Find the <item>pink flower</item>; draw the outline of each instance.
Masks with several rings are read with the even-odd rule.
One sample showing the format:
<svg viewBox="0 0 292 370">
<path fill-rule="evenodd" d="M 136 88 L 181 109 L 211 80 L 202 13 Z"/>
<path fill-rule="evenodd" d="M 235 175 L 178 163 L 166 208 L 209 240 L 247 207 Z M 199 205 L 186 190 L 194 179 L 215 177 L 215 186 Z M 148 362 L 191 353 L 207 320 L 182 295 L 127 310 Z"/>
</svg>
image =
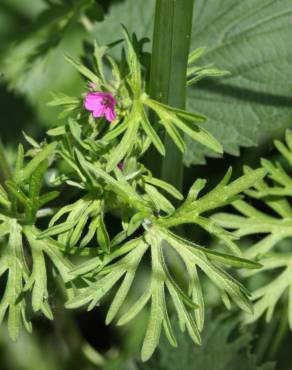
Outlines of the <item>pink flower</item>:
<svg viewBox="0 0 292 370">
<path fill-rule="evenodd" d="M 110 122 L 114 121 L 116 118 L 115 110 L 115 106 L 116 102 L 114 98 L 110 93 L 102 92 L 90 92 L 86 94 L 84 105 L 87 110 L 92 112 L 93 113 L 93 117 L 97 118 L 99 117 L 103 117 L 103 116 Z"/>
</svg>

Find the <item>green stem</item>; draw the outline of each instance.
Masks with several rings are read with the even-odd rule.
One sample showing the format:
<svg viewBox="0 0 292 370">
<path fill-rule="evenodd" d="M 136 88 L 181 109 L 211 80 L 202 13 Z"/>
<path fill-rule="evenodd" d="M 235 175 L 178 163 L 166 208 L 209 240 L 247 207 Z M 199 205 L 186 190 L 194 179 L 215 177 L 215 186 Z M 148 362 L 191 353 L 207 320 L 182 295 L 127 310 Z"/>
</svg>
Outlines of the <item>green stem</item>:
<svg viewBox="0 0 292 370">
<path fill-rule="evenodd" d="M 0 139 L 0 183 L 3 185 L 5 185 L 5 181 L 11 178 L 11 170 L 8 162 L 6 156 L 4 148 L 2 143 Z"/>
<path fill-rule="evenodd" d="M 186 100 L 186 75 L 191 35 L 194 0 L 157 0 L 156 6 L 151 66 L 150 79 L 150 96 L 154 99 L 172 106 L 179 108 L 185 108 Z M 183 172 L 183 159 L 182 154 L 173 143 L 168 136 L 165 135 L 164 142 L 166 150 L 166 154 L 165 158 L 158 160 L 157 155 L 150 154 L 150 165 L 155 175 L 158 176 L 180 189 L 182 188 Z"/>
</svg>

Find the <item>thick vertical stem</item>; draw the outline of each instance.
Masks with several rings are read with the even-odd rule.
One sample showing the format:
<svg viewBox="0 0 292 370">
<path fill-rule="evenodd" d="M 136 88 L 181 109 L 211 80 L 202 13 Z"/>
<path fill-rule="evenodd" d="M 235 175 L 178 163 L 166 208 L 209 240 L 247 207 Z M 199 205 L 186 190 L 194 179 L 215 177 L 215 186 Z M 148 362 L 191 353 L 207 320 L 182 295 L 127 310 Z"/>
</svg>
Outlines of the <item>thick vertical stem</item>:
<svg viewBox="0 0 292 370">
<path fill-rule="evenodd" d="M 186 98 L 186 74 L 191 35 L 194 0 L 157 0 L 156 6 L 152 54 L 150 80 L 150 93 L 151 97 L 159 101 L 178 108 L 185 108 Z M 165 135 L 164 140 L 166 151 L 166 156 L 162 159 L 154 158 L 152 153 L 150 166 L 152 166 L 154 173 L 178 188 L 181 189 L 182 185 L 183 167 L 182 154 L 173 143 L 168 136 Z"/>
</svg>

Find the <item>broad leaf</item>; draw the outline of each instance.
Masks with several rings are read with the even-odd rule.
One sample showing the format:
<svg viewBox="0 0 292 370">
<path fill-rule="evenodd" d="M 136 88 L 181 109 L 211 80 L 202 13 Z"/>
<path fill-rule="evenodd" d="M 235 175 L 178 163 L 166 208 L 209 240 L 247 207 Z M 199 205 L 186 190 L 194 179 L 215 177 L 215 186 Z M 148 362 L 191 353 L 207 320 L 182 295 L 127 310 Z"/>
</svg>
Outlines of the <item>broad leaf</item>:
<svg viewBox="0 0 292 370">
<path fill-rule="evenodd" d="M 220 78 L 204 80 L 189 89 L 189 109 L 209 117 L 203 126 L 222 143 L 225 151 L 234 155 L 238 155 L 240 146 L 249 147 L 258 143 L 264 133 L 287 126 L 292 117 L 291 91 L 292 81 L 291 54 L 290 42 L 292 35 L 292 5 L 290 0 L 273 1 L 261 0 L 246 0 L 241 2 L 234 0 L 215 1 L 211 0 L 197 0 L 195 4 L 195 9 L 192 40 L 192 49 L 206 46 L 206 51 L 195 64 L 202 66 L 210 64 L 230 72 L 230 74 Z M 185 164 L 204 162 L 204 155 L 212 154 L 201 146 L 195 145 L 187 138 L 189 144 L 185 160 Z"/>
</svg>

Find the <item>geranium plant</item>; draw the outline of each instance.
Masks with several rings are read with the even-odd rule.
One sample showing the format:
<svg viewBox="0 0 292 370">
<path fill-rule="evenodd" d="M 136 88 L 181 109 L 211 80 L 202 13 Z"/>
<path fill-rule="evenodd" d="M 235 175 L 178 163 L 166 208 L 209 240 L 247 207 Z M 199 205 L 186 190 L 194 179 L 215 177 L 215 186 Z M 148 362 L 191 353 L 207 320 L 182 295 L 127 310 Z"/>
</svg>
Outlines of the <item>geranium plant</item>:
<svg viewBox="0 0 292 370">
<path fill-rule="evenodd" d="M 199 347 L 207 316 L 214 304 L 220 312 L 223 306 L 237 314 L 234 326 L 217 321 L 228 329 L 254 322 L 266 311 L 268 320 L 272 318 L 276 305 L 285 291 L 289 290 L 288 319 L 291 328 L 291 257 L 281 240 L 291 237 L 290 176 L 281 165 L 265 160 L 255 169 L 245 166 L 243 173 L 232 176 L 231 166 L 215 182 L 210 172 L 207 180 L 196 175 L 184 183 L 182 159 L 197 151 L 215 157 L 224 157 L 225 141 L 220 144 L 220 135 L 214 134 L 207 115 L 202 113 L 198 99 L 198 112 L 186 108 L 187 86 L 208 88 L 211 80 L 215 90 L 222 78 L 227 86 L 233 72 L 217 59 L 212 64 L 205 62 L 208 51 L 207 45 L 199 45 L 192 51 L 190 44 L 194 0 L 171 1 L 157 0 L 156 5 L 151 58 L 144 50 L 145 39 L 141 40 L 122 25 L 109 44 L 101 46 L 95 41 L 85 46 L 78 59 L 65 52 L 66 68 L 74 70 L 82 77 L 82 91 L 78 94 L 53 91 L 48 105 L 59 110 L 59 116 L 39 141 L 24 132 L 25 146 L 21 142 L 13 159 L 8 161 L 4 148 L 0 150 L 1 168 L 0 205 L 0 274 L 1 278 L 0 322 L 7 325 L 10 337 L 16 342 L 24 327 L 30 333 L 39 314 L 54 322 L 57 315 L 54 305 L 59 304 L 65 319 L 74 312 L 103 311 L 105 324 L 136 326 L 143 315 L 144 328 L 139 329 L 141 361 L 149 361 L 158 346 L 163 332 L 170 345 L 180 348 L 176 338 L 179 329 Z M 70 8 L 71 1 L 49 2 L 52 12 L 59 11 L 59 18 L 52 19 L 48 8 L 43 33 L 50 43 L 41 42 L 28 60 L 29 64 L 61 43 L 61 35 L 52 43 L 56 25 L 60 32 L 68 32 L 70 25 L 79 22 L 89 32 L 102 11 L 93 1 L 78 1 Z M 283 272 L 271 282 L 258 288 L 252 293 L 246 277 L 253 277 L 275 268 L 284 268 Z M 112 366 L 112 355 L 102 356 L 88 344 L 79 349 L 90 364 L 100 367 Z M 275 141 L 280 154 L 291 164 L 291 134 L 288 130 L 285 144 Z M 246 235 L 266 234 L 256 245 L 246 248 Z M 56 297 L 50 295 L 52 289 L 58 292 Z M 262 210 L 259 202 L 266 204 Z M 277 252 L 270 255 L 272 247 Z"/>
</svg>

